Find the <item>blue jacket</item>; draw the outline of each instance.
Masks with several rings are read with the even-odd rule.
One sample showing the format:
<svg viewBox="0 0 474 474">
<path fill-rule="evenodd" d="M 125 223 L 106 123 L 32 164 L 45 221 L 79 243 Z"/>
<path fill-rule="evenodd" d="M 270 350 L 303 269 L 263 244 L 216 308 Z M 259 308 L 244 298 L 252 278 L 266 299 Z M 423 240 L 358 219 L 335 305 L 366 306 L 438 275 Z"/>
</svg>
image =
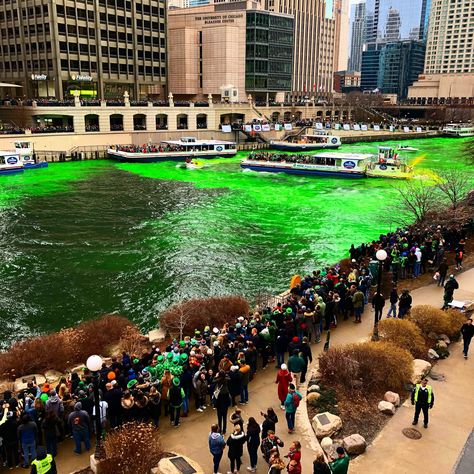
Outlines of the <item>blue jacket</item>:
<svg viewBox="0 0 474 474">
<path fill-rule="evenodd" d="M 218 433 L 210 433 L 209 438 L 209 449 L 212 455 L 213 454 L 221 454 L 226 444 L 225 440 L 222 434 Z"/>
<path fill-rule="evenodd" d="M 293 393 L 295 393 L 299 396 L 300 400 L 300 404 L 303 397 L 301 393 L 297 391 L 296 391 L 292 393 L 290 391 L 287 396 L 284 403 L 286 413 L 295 413 L 297 408 L 297 407 L 294 406 L 293 397 Z"/>
</svg>

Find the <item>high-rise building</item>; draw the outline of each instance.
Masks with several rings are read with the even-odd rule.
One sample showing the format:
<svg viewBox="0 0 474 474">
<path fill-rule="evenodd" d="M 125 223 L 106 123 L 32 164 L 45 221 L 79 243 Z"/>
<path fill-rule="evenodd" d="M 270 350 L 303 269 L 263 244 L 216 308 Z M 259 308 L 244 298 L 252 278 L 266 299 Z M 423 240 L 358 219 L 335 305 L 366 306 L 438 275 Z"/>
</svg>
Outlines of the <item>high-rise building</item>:
<svg viewBox="0 0 474 474">
<path fill-rule="evenodd" d="M 22 94 L 32 97 L 55 97 L 61 99 L 72 94 L 99 98 L 122 97 L 125 91 L 133 98 L 152 96 L 164 97 L 166 92 L 166 0 L 120 1 L 115 2 L 82 0 L 10 0 L 2 3 L 0 11 L 0 43 L 3 53 L 0 63 L 0 73 L 2 80 L 23 86 Z"/>
<path fill-rule="evenodd" d="M 301 97 L 317 94 L 329 94 L 332 90 L 335 57 L 338 53 L 335 49 L 338 11 L 334 7 L 334 2 L 330 0 L 265 0 L 265 8 L 271 11 L 295 16 L 295 37 L 293 67 L 293 79 L 292 92 L 294 96 Z"/>
<path fill-rule="evenodd" d="M 370 91 L 374 91 L 378 89 L 379 66 L 380 60 L 381 46 L 375 46 L 367 50 L 362 53 L 361 70 L 361 80 L 360 84 L 362 90 Z"/>
<path fill-rule="evenodd" d="M 366 19 L 366 8 L 365 1 L 360 3 L 353 5 L 353 9 L 351 38 L 350 59 L 349 57 L 348 69 L 351 71 L 361 71 L 362 52 L 365 39 Z"/>
<path fill-rule="evenodd" d="M 334 71 L 340 71 L 346 69 L 348 63 L 349 51 L 349 41 L 350 19 L 349 0 L 334 0 L 334 17 L 336 22 L 335 41 L 335 46 Z"/>
<path fill-rule="evenodd" d="M 434 98 L 463 97 L 474 97 L 474 56 L 473 51 L 474 33 L 474 6 L 472 0 L 431 0 L 431 7 L 424 69 L 424 73 L 409 91 L 409 97 L 430 97 Z"/>
<path fill-rule="evenodd" d="M 429 14 L 430 4 L 431 0 L 366 0 L 366 10 L 367 36 L 366 41 L 367 45 L 372 45 L 376 43 L 384 43 L 388 41 L 395 41 L 413 38 L 413 32 L 418 30 L 418 39 L 423 39 L 426 35 L 427 19 Z"/>
</svg>

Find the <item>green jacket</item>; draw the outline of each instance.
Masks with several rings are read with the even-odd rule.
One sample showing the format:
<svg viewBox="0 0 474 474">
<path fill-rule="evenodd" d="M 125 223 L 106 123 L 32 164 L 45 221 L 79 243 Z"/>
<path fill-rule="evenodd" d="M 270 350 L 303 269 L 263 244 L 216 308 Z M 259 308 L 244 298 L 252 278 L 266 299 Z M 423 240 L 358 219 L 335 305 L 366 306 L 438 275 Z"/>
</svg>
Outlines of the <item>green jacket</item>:
<svg viewBox="0 0 474 474">
<path fill-rule="evenodd" d="M 347 474 L 349 465 L 349 457 L 346 453 L 343 458 L 339 458 L 335 460 L 330 463 L 330 467 L 333 474 Z"/>
<path fill-rule="evenodd" d="M 305 367 L 305 363 L 304 359 L 296 355 L 292 355 L 288 360 L 288 370 L 291 372 L 295 373 L 299 373 L 303 371 Z"/>
<path fill-rule="evenodd" d="M 359 308 L 363 308 L 364 304 L 364 294 L 359 290 L 357 291 L 356 291 L 353 297 L 353 306 L 355 309 Z"/>
</svg>

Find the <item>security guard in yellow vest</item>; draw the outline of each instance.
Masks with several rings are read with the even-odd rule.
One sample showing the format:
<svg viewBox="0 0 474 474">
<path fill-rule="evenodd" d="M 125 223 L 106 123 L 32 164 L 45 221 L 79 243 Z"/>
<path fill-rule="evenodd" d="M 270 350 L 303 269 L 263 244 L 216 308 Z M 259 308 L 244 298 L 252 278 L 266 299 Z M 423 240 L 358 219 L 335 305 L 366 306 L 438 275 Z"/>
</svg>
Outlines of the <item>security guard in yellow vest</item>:
<svg viewBox="0 0 474 474">
<path fill-rule="evenodd" d="M 432 409 L 434 404 L 434 393 L 432 387 L 429 385 L 427 385 L 429 379 L 425 378 L 421 382 L 421 384 L 416 384 L 411 396 L 412 405 L 415 405 L 415 412 L 414 419 L 411 425 L 417 425 L 420 411 L 423 411 L 424 421 L 424 428 L 427 428 L 429 419 L 428 414 L 429 409 Z"/>
<path fill-rule="evenodd" d="M 36 459 L 32 462 L 30 474 L 57 474 L 56 464 L 51 454 L 47 454 L 44 447 L 38 447 L 37 451 L 37 455 Z"/>
</svg>

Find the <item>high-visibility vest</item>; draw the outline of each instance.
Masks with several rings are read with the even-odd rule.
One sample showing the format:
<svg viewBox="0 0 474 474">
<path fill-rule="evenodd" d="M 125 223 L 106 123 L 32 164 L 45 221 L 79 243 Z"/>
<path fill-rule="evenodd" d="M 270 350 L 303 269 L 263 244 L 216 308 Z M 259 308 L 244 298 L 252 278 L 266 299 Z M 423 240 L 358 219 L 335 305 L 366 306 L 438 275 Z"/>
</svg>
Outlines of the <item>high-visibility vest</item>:
<svg viewBox="0 0 474 474">
<path fill-rule="evenodd" d="M 46 458 L 45 458 L 41 460 L 35 460 L 31 463 L 36 467 L 37 474 L 44 474 L 48 473 L 51 469 L 52 465 L 51 465 L 53 458 L 51 454 L 47 454 Z"/>
<path fill-rule="evenodd" d="M 428 398 L 427 403 L 430 404 L 432 400 L 432 387 L 429 385 L 426 386 L 426 387 L 428 394 Z M 421 384 L 416 384 L 415 391 L 414 400 L 416 404 L 418 400 L 418 394 L 421 387 Z"/>
</svg>

